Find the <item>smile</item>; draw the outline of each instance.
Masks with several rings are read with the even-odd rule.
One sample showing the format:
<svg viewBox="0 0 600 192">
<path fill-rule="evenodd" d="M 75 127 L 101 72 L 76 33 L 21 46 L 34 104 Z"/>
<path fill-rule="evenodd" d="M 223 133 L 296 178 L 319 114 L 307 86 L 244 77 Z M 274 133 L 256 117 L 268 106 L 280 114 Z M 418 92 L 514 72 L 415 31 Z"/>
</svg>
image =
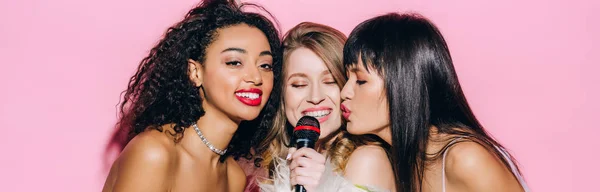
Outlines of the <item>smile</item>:
<svg viewBox="0 0 600 192">
<path fill-rule="evenodd" d="M 302 114 L 305 116 L 311 116 L 317 118 L 323 117 L 329 115 L 331 112 L 331 110 L 319 110 L 321 111 L 316 111 L 306 112 Z"/>
<path fill-rule="evenodd" d="M 256 99 L 260 97 L 260 95 L 256 93 L 238 92 L 240 93 L 236 93 L 236 96 L 246 98 L 252 99 Z"/>
<path fill-rule="evenodd" d="M 322 123 L 326 121 L 330 118 L 330 114 L 332 113 L 332 109 L 328 107 L 321 107 L 317 108 L 312 108 L 304 110 L 301 114 L 304 116 L 309 116 L 314 117 L 319 120 L 320 123 Z"/>
<path fill-rule="evenodd" d="M 236 98 L 244 104 L 250 106 L 258 106 L 261 104 L 262 100 L 262 91 L 259 89 L 242 89 L 244 90 L 239 90 L 235 92 L 235 94 Z"/>
</svg>

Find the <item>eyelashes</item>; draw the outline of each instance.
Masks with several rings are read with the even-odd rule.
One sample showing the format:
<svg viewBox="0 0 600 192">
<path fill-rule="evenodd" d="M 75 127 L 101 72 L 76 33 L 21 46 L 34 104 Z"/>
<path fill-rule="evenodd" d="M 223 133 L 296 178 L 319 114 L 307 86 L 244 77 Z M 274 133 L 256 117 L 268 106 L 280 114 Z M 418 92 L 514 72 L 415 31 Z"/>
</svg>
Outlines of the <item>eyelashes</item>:
<svg viewBox="0 0 600 192">
<path fill-rule="evenodd" d="M 271 64 L 263 64 L 259 66 L 261 68 L 267 71 L 273 71 L 273 65 Z"/>
<path fill-rule="evenodd" d="M 294 88 L 302 88 L 308 86 L 308 83 L 293 83 L 290 85 Z M 338 84 L 334 81 L 324 81 L 323 83 L 327 85 L 336 85 Z"/>
<path fill-rule="evenodd" d="M 226 65 L 231 66 L 240 66 L 242 63 L 239 61 L 228 61 L 230 62 L 225 62 Z"/>
<path fill-rule="evenodd" d="M 294 88 L 302 88 L 307 86 L 307 84 L 292 84 L 290 85 Z"/>
<path fill-rule="evenodd" d="M 264 69 L 262 70 L 267 71 L 269 72 L 273 71 L 273 65 L 271 64 L 266 63 L 264 64 L 259 65 L 259 68 Z M 224 63 L 228 66 L 238 67 L 243 65 L 241 61 L 229 61 Z"/>
</svg>

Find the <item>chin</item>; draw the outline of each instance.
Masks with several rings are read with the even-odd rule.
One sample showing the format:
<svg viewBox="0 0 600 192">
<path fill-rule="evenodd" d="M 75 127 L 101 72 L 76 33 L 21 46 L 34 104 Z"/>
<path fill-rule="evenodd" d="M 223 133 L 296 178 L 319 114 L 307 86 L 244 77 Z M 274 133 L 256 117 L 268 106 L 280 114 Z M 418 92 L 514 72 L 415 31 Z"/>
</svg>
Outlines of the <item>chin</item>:
<svg viewBox="0 0 600 192">
<path fill-rule="evenodd" d="M 256 119 L 260 114 L 262 108 L 263 110 L 263 106 L 246 106 L 244 105 L 240 107 L 236 107 L 232 113 L 229 113 L 233 116 L 234 116 L 243 121 L 250 121 Z"/>
<path fill-rule="evenodd" d="M 338 129 L 339 129 L 339 125 L 338 127 L 331 127 L 327 126 L 329 127 L 321 127 L 321 134 L 319 138 L 320 139 L 324 138 L 325 137 L 329 136 Z"/>
<path fill-rule="evenodd" d="M 258 115 L 252 116 L 247 115 L 244 115 L 239 117 L 242 121 L 250 121 L 254 120 L 258 118 Z"/>
<path fill-rule="evenodd" d="M 366 134 L 360 130 L 356 130 L 355 128 L 352 128 L 356 126 L 347 126 L 347 128 L 346 128 L 348 132 L 349 133 L 355 135 L 359 135 Z"/>
<path fill-rule="evenodd" d="M 318 139 L 319 139 L 319 140 L 324 138 L 330 135 L 332 132 L 326 131 L 328 132 L 321 132 L 321 133 Z"/>
<path fill-rule="evenodd" d="M 244 121 L 250 121 L 255 119 L 259 117 L 260 112 L 250 111 L 246 111 L 248 112 L 238 112 L 238 115 L 239 119 L 243 120 Z"/>
</svg>

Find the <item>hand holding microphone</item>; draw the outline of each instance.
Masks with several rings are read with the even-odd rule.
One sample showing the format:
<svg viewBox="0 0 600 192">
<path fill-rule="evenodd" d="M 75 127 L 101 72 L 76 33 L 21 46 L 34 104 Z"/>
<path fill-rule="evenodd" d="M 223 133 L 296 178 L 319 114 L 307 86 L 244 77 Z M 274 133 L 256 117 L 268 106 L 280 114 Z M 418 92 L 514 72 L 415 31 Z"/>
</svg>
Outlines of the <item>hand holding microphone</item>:
<svg viewBox="0 0 600 192">
<path fill-rule="evenodd" d="M 319 184 L 319 181 L 325 169 L 325 157 L 321 154 L 314 150 L 315 144 L 319 137 L 320 133 L 320 126 L 318 120 L 313 117 L 307 116 L 303 116 L 298 122 L 293 132 L 293 142 L 299 150 L 290 149 L 291 159 L 292 160 L 290 164 L 291 174 L 290 176 L 292 185 L 295 185 L 295 191 L 298 192 L 314 191 Z"/>
</svg>

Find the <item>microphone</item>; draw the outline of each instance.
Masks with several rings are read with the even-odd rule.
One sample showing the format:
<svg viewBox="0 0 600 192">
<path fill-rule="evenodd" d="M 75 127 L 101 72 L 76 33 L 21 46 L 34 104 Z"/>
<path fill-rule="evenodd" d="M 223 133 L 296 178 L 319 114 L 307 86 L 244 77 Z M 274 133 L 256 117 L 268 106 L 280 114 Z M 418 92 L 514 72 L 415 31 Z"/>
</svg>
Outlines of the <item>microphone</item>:
<svg viewBox="0 0 600 192">
<path fill-rule="evenodd" d="M 320 135 L 320 126 L 319 122 L 316 118 L 309 116 L 303 116 L 298 122 L 295 127 L 293 131 L 293 137 L 294 137 L 293 141 L 297 149 L 301 148 L 306 147 L 314 149 L 316 141 L 317 141 Z M 301 185 L 295 185 L 295 192 L 306 192 L 306 189 Z"/>
</svg>

